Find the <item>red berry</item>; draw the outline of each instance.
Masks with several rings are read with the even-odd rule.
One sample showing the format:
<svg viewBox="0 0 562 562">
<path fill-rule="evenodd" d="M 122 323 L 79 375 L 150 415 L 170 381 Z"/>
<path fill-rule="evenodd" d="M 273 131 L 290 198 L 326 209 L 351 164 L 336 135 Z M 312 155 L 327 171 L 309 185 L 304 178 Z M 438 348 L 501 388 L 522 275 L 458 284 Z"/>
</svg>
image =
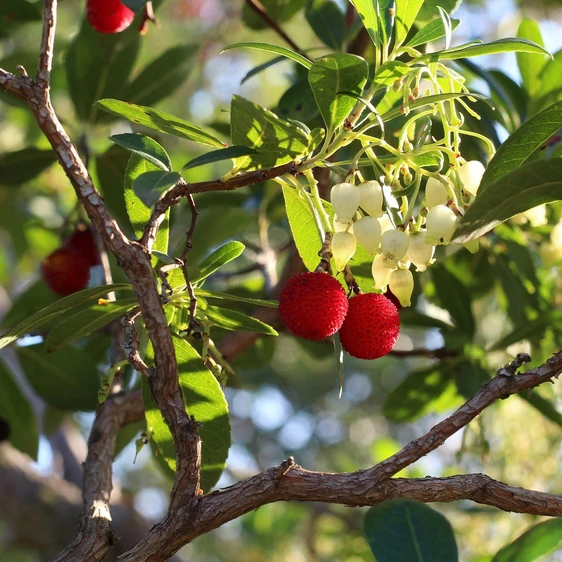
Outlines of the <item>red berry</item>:
<svg viewBox="0 0 562 562">
<path fill-rule="evenodd" d="M 134 19 L 135 13 L 121 2 L 121 0 L 87 0 L 87 17 L 88 21 L 93 28 L 100 33 L 109 34 L 116 33 L 122 31 L 128 27 Z"/>
<path fill-rule="evenodd" d="M 88 263 L 90 267 L 100 264 L 99 256 L 92 230 L 84 224 L 79 224 L 78 226 L 65 245 L 79 252 Z"/>
<path fill-rule="evenodd" d="M 352 356 L 362 359 L 376 359 L 389 353 L 396 343 L 400 329 L 400 321 L 397 308 L 385 295 L 373 293 L 365 293 L 350 298 L 348 312 L 344 322 L 340 329 L 340 340 L 343 348 Z"/>
<path fill-rule="evenodd" d="M 282 321 L 289 331 L 302 338 L 312 340 L 320 340 L 334 334 L 340 329 L 348 309 L 348 302 L 345 291 L 340 283 L 327 273 L 319 272 L 306 272 L 293 277 L 284 285 L 279 298 L 279 313 Z"/>
<path fill-rule="evenodd" d="M 56 250 L 42 261 L 42 275 L 48 287 L 57 294 L 65 296 L 86 288 L 89 278 L 90 266 L 84 257 L 77 251 L 68 247 L 64 247 Z"/>
</svg>

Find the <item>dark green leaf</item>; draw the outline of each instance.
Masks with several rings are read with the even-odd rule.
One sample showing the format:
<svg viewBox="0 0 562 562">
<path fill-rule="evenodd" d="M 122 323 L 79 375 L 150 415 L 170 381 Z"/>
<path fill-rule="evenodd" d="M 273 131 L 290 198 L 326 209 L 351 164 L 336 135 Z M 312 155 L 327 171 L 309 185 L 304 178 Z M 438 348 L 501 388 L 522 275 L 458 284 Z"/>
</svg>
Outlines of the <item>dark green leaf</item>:
<svg viewBox="0 0 562 562">
<path fill-rule="evenodd" d="M 309 0 L 306 9 L 305 14 L 307 21 L 319 39 L 324 42 L 327 46 L 335 50 L 340 50 L 342 46 L 345 33 L 345 18 L 343 13 L 333 0 Z"/>
<path fill-rule="evenodd" d="M 204 365 L 201 357 L 187 342 L 178 338 L 174 338 L 174 345 L 178 362 L 179 380 L 188 414 L 202 424 L 200 431 L 202 447 L 201 488 L 207 493 L 216 484 L 225 466 L 230 444 L 230 425 L 228 415 L 228 406 L 218 381 Z M 159 454 L 166 462 L 171 469 L 175 471 L 176 455 L 171 434 L 152 398 L 147 379 L 143 376 L 142 383 L 147 425 L 153 431 L 153 438 L 157 445 Z"/>
<path fill-rule="evenodd" d="M 9 440 L 14 447 L 36 460 L 38 452 L 39 438 L 37 422 L 33 409 L 15 381 L 7 367 L 0 360 L 0 418 L 8 424 L 9 430 Z"/>
<path fill-rule="evenodd" d="M 241 242 L 235 241 L 230 241 L 214 251 L 198 265 L 199 275 L 192 279 L 192 282 L 196 282 L 199 283 L 226 264 L 240 256 L 246 247 Z"/>
<path fill-rule="evenodd" d="M 366 83 L 369 72 L 368 64 L 361 57 L 344 53 L 333 53 L 315 61 L 309 72 L 309 82 L 313 92 L 320 111 L 329 131 L 333 131 L 343 123 L 355 106 L 356 102 L 354 98 L 344 95 L 337 94 L 344 91 L 350 91 L 360 96 Z"/>
<path fill-rule="evenodd" d="M 378 562 L 427 562 L 431 561 L 448 562 L 458 562 L 458 552 L 453 530 L 448 520 L 437 511 L 425 505 L 406 499 L 394 499 L 370 508 L 365 516 L 364 525 L 364 532 L 371 549 Z"/>
<path fill-rule="evenodd" d="M 5 329 L 15 326 L 40 310 L 56 302 L 60 297 L 55 294 L 50 290 L 42 279 L 27 286 L 21 293 L 16 296 L 12 302 L 9 310 L 0 322 L 0 326 Z"/>
<path fill-rule="evenodd" d="M 132 181 L 132 187 L 139 198 L 147 207 L 151 207 L 172 187 L 182 179 L 180 174 L 176 172 L 167 172 L 160 170 L 155 170 L 142 173 Z"/>
<path fill-rule="evenodd" d="M 534 297 L 530 295 L 516 271 L 506 257 L 502 255 L 497 255 L 494 270 L 496 276 L 500 283 L 503 290 L 503 297 L 497 299 L 508 314 L 514 325 L 520 325 L 528 320 L 528 311 L 534 304 Z M 502 297 L 501 293 L 497 296 Z"/>
<path fill-rule="evenodd" d="M 131 286 L 127 284 L 113 284 L 84 290 L 62 298 L 29 317 L 11 329 L 0 336 L 0 349 L 9 345 L 22 336 L 38 328 L 54 318 L 95 298 L 101 297 L 112 291 L 132 290 Z"/>
<path fill-rule="evenodd" d="M 446 32 L 445 26 L 443 21 L 440 17 L 427 23 L 423 28 L 418 31 L 406 45 L 413 48 L 439 39 L 445 36 Z M 456 19 L 451 19 L 451 30 L 456 29 L 460 23 L 460 20 Z"/>
<path fill-rule="evenodd" d="M 286 57 L 282 56 L 278 56 L 266 62 L 255 67 L 248 72 L 241 80 L 241 84 L 243 84 L 251 78 L 262 72 L 268 68 L 286 60 Z"/>
<path fill-rule="evenodd" d="M 547 97 L 551 92 L 554 93 L 559 94 L 562 89 L 562 50 L 558 50 L 554 55 L 553 60 L 547 61 L 545 65 L 542 68 L 539 76 L 540 82 L 540 92 L 536 92 L 542 98 Z"/>
<path fill-rule="evenodd" d="M 163 147 L 150 137 L 141 134 L 127 133 L 110 136 L 111 141 L 134 153 L 147 160 L 162 170 L 171 171 L 172 165 L 169 156 Z"/>
<path fill-rule="evenodd" d="M 124 4 L 132 10 L 136 12 L 140 11 L 147 3 L 150 0 L 122 0 L 123 4 Z"/>
<path fill-rule="evenodd" d="M 272 308 L 278 308 L 278 301 L 267 300 L 245 297 L 219 292 L 202 289 L 195 289 L 195 295 L 202 298 L 224 300 L 235 302 L 240 302 L 257 306 Z"/>
<path fill-rule="evenodd" d="M 451 14 L 457 9 L 461 2 L 458 0 L 425 0 L 421 8 L 418 13 L 417 21 L 422 22 L 426 22 L 434 18 L 439 16 L 439 12 L 438 8 L 440 7 L 450 14 Z"/>
<path fill-rule="evenodd" d="M 27 379 L 36 392 L 49 404 L 59 409 L 75 411 L 82 410 L 94 410 L 98 404 L 97 397 L 99 378 L 95 363 L 83 350 L 69 346 L 54 353 L 48 353 L 44 344 L 16 348 L 19 359 Z"/>
<path fill-rule="evenodd" d="M 125 102 L 114 99 L 103 99 L 96 102 L 95 106 L 109 113 L 130 121 L 139 125 L 168 134 L 191 140 L 195 142 L 220 148 L 225 147 L 223 143 L 213 135 L 205 131 L 199 127 L 172 115 L 152 108 Z"/>
<path fill-rule="evenodd" d="M 306 0 L 261 0 L 259 5 L 262 5 L 266 12 L 272 20 L 279 24 L 288 20 L 302 8 L 306 5 Z M 242 11 L 242 19 L 246 25 L 252 29 L 260 30 L 268 28 L 267 22 L 251 8 L 248 3 L 244 3 Z"/>
<path fill-rule="evenodd" d="M 480 388 L 490 380 L 490 375 L 480 364 L 475 361 L 468 360 L 464 360 L 453 366 L 456 386 L 459 394 L 467 400 L 476 394 Z"/>
<path fill-rule="evenodd" d="M 279 118 L 272 112 L 239 96 L 234 95 L 232 100 L 231 109 L 231 118 L 232 140 L 235 145 L 243 145 L 256 150 L 257 154 L 239 158 L 236 165 L 240 168 L 268 168 L 286 163 L 307 152 L 309 140 L 306 134 L 299 128 Z"/>
<path fill-rule="evenodd" d="M 435 328 L 449 330 L 453 329 L 453 325 L 433 317 L 425 315 L 412 308 L 405 308 L 400 311 L 400 316 L 401 324 L 410 326 L 430 328 Z"/>
<path fill-rule="evenodd" d="M 13 27 L 17 23 L 23 23 L 35 21 L 41 21 L 42 15 L 37 3 L 32 3 L 25 0 L 2 0 L 0 7 L 0 25 Z"/>
<path fill-rule="evenodd" d="M 517 62 L 523 83 L 524 87 L 531 96 L 535 96 L 542 89 L 539 77 L 540 72 L 547 62 L 547 59 L 542 58 L 538 58 L 529 53 L 519 52 L 517 55 Z M 517 36 L 520 38 L 532 41 L 536 44 L 544 47 L 539 25 L 534 19 L 524 18 L 521 22 L 518 29 Z"/>
<path fill-rule="evenodd" d="M 222 50 L 221 53 L 234 49 L 243 48 L 255 49 L 274 53 L 290 59 L 308 69 L 312 66 L 312 62 L 303 56 L 287 48 L 267 43 L 257 42 L 243 42 L 229 45 Z"/>
<path fill-rule="evenodd" d="M 311 122 L 315 117 L 319 115 L 319 110 L 311 88 L 307 80 L 299 80 L 288 88 L 279 100 L 277 110 L 276 110 L 280 117 L 287 120 L 297 120 L 301 122 Z"/>
<path fill-rule="evenodd" d="M 279 334 L 270 326 L 253 317 L 247 315 L 238 311 L 212 306 L 207 306 L 204 313 L 212 324 L 226 330 L 233 331 L 239 330 L 275 336 Z"/>
<path fill-rule="evenodd" d="M 27 148 L 13 152 L 5 153 L 0 159 L 0 184 L 12 186 L 18 186 L 33 179 L 43 171 L 52 165 L 57 159 L 56 155 L 53 150 L 43 150 L 35 148 Z"/>
<path fill-rule="evenodd" d="M 118 432 L 116 437 L 116 441 L 114 453 L 114 458 L 116 458 L 123 450 L 135 437 L 146 429 L 146 422 L 144 419 L 141 421 L 125 425 Z"/>
<path fill-rule="evenodd" d="M 182 171 L 204 165 L 229 159 L 234 159 L 244 156 L 257 154 L 256 150 L 253 149 L 246 146 L 231 146 L 226 148 L 220 149 L 206 153 L 191 160 L 183 166 Z"/>
</svg>

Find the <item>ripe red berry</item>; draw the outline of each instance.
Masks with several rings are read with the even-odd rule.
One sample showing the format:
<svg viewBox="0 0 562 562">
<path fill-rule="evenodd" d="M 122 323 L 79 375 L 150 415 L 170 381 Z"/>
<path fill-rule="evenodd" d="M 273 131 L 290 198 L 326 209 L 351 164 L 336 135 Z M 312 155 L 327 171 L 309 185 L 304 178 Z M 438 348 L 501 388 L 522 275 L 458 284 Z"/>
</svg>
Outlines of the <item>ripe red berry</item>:
<svg viewBox="0 0 562 562">
<path fill-rule="evenodd" d="M 56 250 L 42 261 L 42 275 L 48 287 L 57 294 L 65 296 L 86 288 L 89 278 L 90 266 L 84 257 L 76 250 L 68 247 L 64 247 Z"/>
<path fill-rule="evenodd" d="M 76 229 L 67 242 L 66 246 L 75 250 L 81 254 L 91 267 L 99 264 L 100 262 L 98 251 L 95 242 L 92 230 L 84 224 L 79 224 Z"/>
<path fill-rule="evenodd" d="M 121 2 L 121 0 L 87 0 L 87 17 L 88 21 L 93 28 L 100 33 L 111 34 L 122 31 L 128 27 L 134 19 L 135 13 Z"/>
<path fill-rule="evenodd" d="M 376 359 L 389 353 L 396 343 L 400 329 L 400 318 L 396 307 L 385 295 L 373 293 L 365 293 L 350 298 L 348 311 L 344 322 L 340 329 L 340 340 L 343 348 L 352 356 L 362 359 Z"/>
<path fill-rule="evenodd" d="M 341 284 L 329 274 L 321 272 L 306 272 L 293 277 L 284 285 L 279 298 L 279 313 L 282 321 L 289 331 L 302 338 L 312 340 L 320 340 L 334 334 L 340 329 L 348 309 L 348 301 L 344 290 Z"/>
</svg>

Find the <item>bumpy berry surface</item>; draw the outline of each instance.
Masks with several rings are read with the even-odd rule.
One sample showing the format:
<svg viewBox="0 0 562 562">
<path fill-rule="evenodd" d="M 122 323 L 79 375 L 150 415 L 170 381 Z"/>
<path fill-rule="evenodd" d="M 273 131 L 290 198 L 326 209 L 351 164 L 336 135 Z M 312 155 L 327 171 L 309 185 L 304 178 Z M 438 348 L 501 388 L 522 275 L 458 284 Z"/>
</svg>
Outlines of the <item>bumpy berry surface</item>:
<svg viewBox="0 0 562 562">
<path fill-rule="evenodd" d="M 83 225 L 78 227 L 68 240 L 66 246 L 79 252 L 84 258 L 88 262 L 89 266 L 94 266 L 100 263 L 97 249 L 91 229 Z"/>
<path fill-rule="evenodd" d="M 87 5 L 87 17 L 88 21 L 93 28 L 100 33 L 109 34 L 117 33 L 127 28 L 133 20 L 135 15 L 133 11 L 123 4 L 121 0 L 88 0 Z"/>
<path fill-rule="evenodd" d="M 293 277 L 284 285 L 279 298 L 279 313 L 282 321 L 289 331 L 302 338 L 312 340 L 320 340 L 332 335 L 338 331 L 343 323 L 348 307 L 348 301 L 344 289 L 338 281 L 327 273 L 317 272 L 306 272 Z"/>
<path fill-rule="evenodd" d="M 86 288 L 88 283 L 90 266 L 84 257 L 77 251 L 68 247 L 64 247 L 56 250 L 42 261 L 42 276 L 46 283 L 53 292 L 63 296 L 68 295 Z"/>
<path fill-rule="evenodd" d="M 370 360 L 379 358 L 389 353 L 396 343 L 400 329 L 400 318 L 396 307 L 385 295 L 373 293 L 365 293 L 350 298 L 348 311 L 344 322 L 340 330 L 340 340 L 343 348 L 351 355 L 357 358 Z"/>
</svg>

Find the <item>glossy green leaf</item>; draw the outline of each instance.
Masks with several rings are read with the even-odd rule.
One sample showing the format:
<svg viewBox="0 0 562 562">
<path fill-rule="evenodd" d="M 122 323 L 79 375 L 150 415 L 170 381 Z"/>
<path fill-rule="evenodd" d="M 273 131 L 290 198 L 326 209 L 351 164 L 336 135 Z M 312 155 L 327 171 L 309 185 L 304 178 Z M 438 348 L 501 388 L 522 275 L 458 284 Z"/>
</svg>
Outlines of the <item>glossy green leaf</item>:
<svg viewBox="0 0 562 562">
<path fill-rule="evenodd" d="M 242 85 L 251 78 L 257 75 L 267 69 L 277 64 L 286 60 L 286 57 L 282 56 L 278 56 L 270 60 L 251 69 L 242 79 L 240 83 Z M 311 62 L 309 66 L 312 64 Z"/>
<path fill-rule="evenodd" d="M 439 12 L 438 8 L 440 7 L 450 14 L 454 13 L 457 8 L 461 4 L 461 0 L 424 0 L 424 2 L 418 13 L 417 22 L 426 22 L 434 18 L 439 17 Z"/>
<path fill-rule="evenodd" d="M 102 304 L 95 304 L 67 318 L 53 328 L 49 333 L 45 342 L 46 348 L 49 353 L 58 349 L 90 334 L 102 328 L 111 322 L 124 316 L 137 305 L 136 299 L 123 299 L 119 301 Z"/>
<path fill-rule="evenodd" d="M 88 301 L 105 295 L 109 292 L 127 290 L 132 290 L 130 285 L 122 283 L 87 289 L 62 298 L 27 318 L 0 336 L 0 349 L 9 345 L 24 335 L 38 328 L 54 318 L 72 309 L 80 306 Z"/>
<path fill-rule="evenodd" d="M 80 31 L 74 38 L 66 53 L 65 64 L 69 94 L 74 105 L 78 117 L 84 122 L 93 122 L 96 117 L 96 108 L 92 105 L 99 99 L 109 97 L 121 97 L 130 74 L 135 63 L 139 48 L 140 42 L 138 30 L 134 26 L 118 34 L 101 34 L 94 30 L 84 17 Z"/>
<path fill-rule="evenodd" d="M 410 29 L 414 23 L 417 15 L 425 0 L 397 0 L 396 3 L 395 30 L 395 48 L 401 45 L 405 39 Z"/>
<path fill-rule="evenodd" d="M 487 43 L 471 44 L 463 45 L 451 49 L 425 54 L 417 58 L 416 61 L 429 60 L 454 60 L 462 58 L 497 54 L 509 52 L 530 53 L 551 57 L 550 53 L 540 46 L 528 40 L 516 38 L 504 38 Z"/>
<path fill-rule="evenodd" d="M 226 330 L 233 331 L 237 330 L 257 333 L 267 335 L 278 335 L 277 331 L 270 326 L 257 319 L 237 311 L 214 306 L 207 306 L 204 313 L 213 325 Z"/>
<path fill-rule="evenodd" d="M 437 40 L 445 36 L 446 32 L 445 26 L 443 21 L 441 18 L 437 18 L 430 21 L 414 35 L 406 45 L 412 48 Z M 460 20 L 456 19 L 451 19 L 451 30 L 456 29 L 460 23 Z"/>
<path fill-rule="evenodd" d="M 450 366 L 444 362 L 433 367 L 412 372 L 406 379 L 387 395 L 383 407 L 383 414 L 388 420 L 399 423 L 414 421 L 430 413 L 440 413 L 459 405 L 459 398 L 455 384 L 450 375 Z"/>
<path fill-rule="evenodd" d="M 299 64 L 308 69 L 312 66 L 312 62 L 303 56 L 287 48 L 267 43 L 259 42 L 242 42 L 229 45 L 222 50 L 221 53 L 231 50 L 242 48 L 255 49 L 274 53 L 294 61 Z"/>
<path fill-rule="evenodd" d="M 243 145 L 256 150 L 257 154 L 238 158 L 237 163 L 238 168 L 267 168 L 283 164 L 307 153 L 309 140 L 306 134 L 299 128 L 292 124 L 281 119 L 272 112 L 239 96 L 235 95 L 232 100 L 231 107 L 231 120 L 232 140 L 235 145 Z"/>
<path fill-rule="evenodd" d="M 57 159 L 55 152 L 51 149 L 45 150 L 34 148 L 27 148 L 17 151 L 4 153 L 0 159 L 0 185 L 17 186 L 33 179 L 46 169 L 52 165 Z"/>
<path fill-rule="evenodd" d="M 0 360 L 0 419 L 4 420 L 9 426 L 9 440 L 14 447 L 37 461 L 39 438 L 37 419 L 29 402 L 14 379 L 6 366 Z"/>
<path fill-rule="evenodd" d="M 365 60 L 357 56 L 344 53 L 333 53 L 315 61 L 309 72 L 309 82 L 318 106 L 328 130 L 332 131 L 341 125 L 351 112 L 357 102 L 354 98 L 344 95 L 337 95 L 341 92 L 350 91 L 357 95 L 361 94 L 368 77 L 369 69 Z"/>
<path fill-rule="evenodd" d="M 225 244 L 214 251 L 200 263 L 197 267 L 199 271 L 199 275 L 193 278 L 191 281 L 199 283 L 226 264 L 240 256 L 246 247 L 240 242 L 236 241 L 232 241 Z"/>
<path fill-rule="evenodd" d="M 97 395 L 99 384 L 99 378 L 95 363 L 84 350 L 69 346 L 54 353 L 47 352 L 44 344 L 16 348 L 18 356 L 27 379 L 37 394 L 43 398 L 47 403 L 62 410 L 83 411 L 93 410 L 98 406 Z"/>
<path fill-rule="evenodd" d="M 458 551 L 452 526 L 446 518 L 438 512 L 424 504 L 418 503 L 408 499 L 392 499 L 369 509 L 364 520 L 364 533 L 377 562 L 427 562 L 431 561 L 448 562 L 458 562 Z"/>
<path fill-rule="evenodd" d="M 208 299 L 215 299 L 236 302 L 240 302 L 257 306 L 272 308 L 278 308 L 278 301 L 260 299 L 245 297 L 214 291 L 210 291 L 203 289 L 195 289 L 195 295 L 198 297 L 202 297 Z"/>
<path fill-rule="evenodd" d="M 152 108 L 125 102 L 114 99 L 103 99 L 95 103 L 96 107 L 111 114 L 142 126 L 164 133 L 191 140 L 195 142 L 220 148 L 225 147 L 223 143 L 213 135 L 205 131 L 199 127 L 172 115 Z"/>
<path fill-rule="evenodd" d="M 379 23 L 377 11 L 377 0 L 350 0 L 360 17 L 362 22 L 370 37 L 373 43 L 377 47 L 380 45 L 379 32 Z"/>
<path fill-rule="evenodd" d="M 305 16 L 310 26 L 321 41 L 329 47 L 335 50 L 341 50 L 345 34 L 345 17 L 342 11 L 333 0 L 308 0 L 307 6 L 305 12 Z"/>
<path fill-rule="evenodd" d="M 380 43 L 383 49 L 387 49 L 389 48 L 391 41 L 394 25 L 396 6 L 395 0 L 374 0 L 376 6 L 378 21 L 378 25 L 380 37 Z"/>
<path fill-rule="evenodd" d="M 124 133 L 109 137 L 111 141 L 147 160 L 162 170 L 170 171 L 172 167 L 171 161 L 167 153 L 163 147 L 153 139 L 145 135 L 132 133 Z"/>
<path fill-rule="evenodd" d="M 544 58 L 538 58 L 529 53 L 517 52 L 517 62 L 525 90 L 533 97 L 541 91 L 541 82 L 539 75 L 542 69 L 548 61 Z M 517 33 L 517 37 L 531 41 L 544 48 L 544 44 L 541 33 L 539 24 L 534 19 L 524 18 L 520 24 Z"/>
<path fill-rule="evenodd" d="M 216 378 L 204 365 L 201 357 L 189 343 L 179 338 L 174 337 L 174 346 L 178 363 L 179 381 L 183 394 L 187 412 L 202 424 L 200 430 L 202 446 L 201 488 L 207 493 L 215 485 L 225 467 L 230 443 L 230 427 L 227 402 Z M 147 427 L 152 430 L 152 436 L 158 448 L 158 452 L 172 471 L 176 468 L 176 454 L 171 434 L 152 398 L 147 379 L 143 377 L 142 382 L 143 398 L 147 423 Z M 151 354 L 146 360 L 150 362 Z"/>
<path fill-rule="evenodd" d="M 177 172 L 168 172 L 160 170 L 155 170 L 142 173 L 133 180 L 132 187 L 139 198 L 148 208 L 152 207 L 167 191 L 181 180 L 181 175 Z"/>
<path fill-rule="evenodd" d="M 536 94 L 542 98 L 540 99 L 548 98 L 549 94 L 553 93 L 559 95 L 562 88 L 562 50 L 558 50 L 554 55 L 553 59 L 546 62 L 546 63 L 542 68 L 539 76 L 540 82 L 540 91 Z"/>
<path fill-rule="evenodd" d="M 246 146 L 231 146 L 224 148 L 209 152 L 192 159 L 182 167 L 182 171 L 205 165 L 212 163 L 230 159 L 234 159 L 250 155 L 257 154 L 257 151 Z"/>
<path fill-rule="evenodd" d="M 479 194 L 460 222 L 454 236 L 454 242 L 463 242 L 474 239 L 484 234 L 502 222 L 517 214 L 544 203 L 548 203 L 562 199 L 562 159 L 557 158 L 544 161 L 530 162 L 502 176 L 493 184 L 488 184 L 485 190 Z"/>
</svg>

